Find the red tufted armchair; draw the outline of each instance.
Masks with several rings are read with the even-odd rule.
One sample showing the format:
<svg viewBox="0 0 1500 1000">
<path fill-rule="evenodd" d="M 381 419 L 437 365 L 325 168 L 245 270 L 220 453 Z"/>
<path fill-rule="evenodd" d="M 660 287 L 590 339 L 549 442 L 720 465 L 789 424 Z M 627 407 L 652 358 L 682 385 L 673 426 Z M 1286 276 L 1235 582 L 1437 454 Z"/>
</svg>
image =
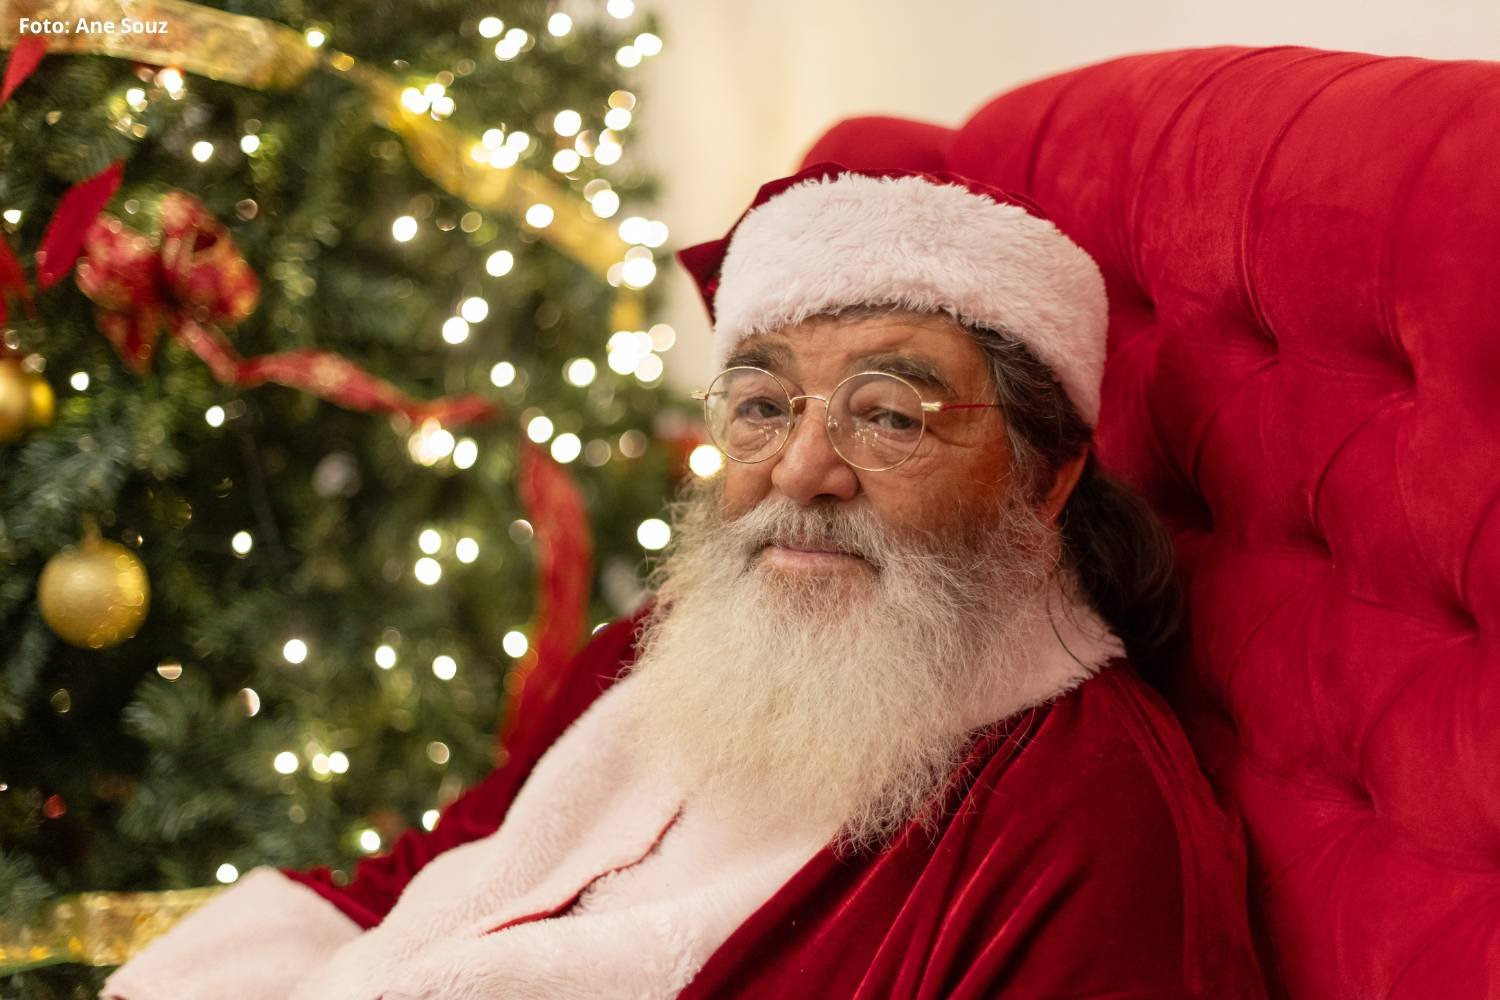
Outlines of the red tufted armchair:
<svg viewBox="0 0 1500 1000">
<path fill-rule="evenodd" d="M 1163 682 L 1223 800 L 1243 816 L 1252 849 L 1251 892 L 1269 974 L 1296 1000 L 1500 998 L 1500 63 L 1427 61 L 1291 48 L 1213 48 L 1128 57 L 1043 80 L 995 98 L 958 129 L 870 117 L 838 124 L 805 159 L 957 171 L 1033 197 L 1098 260 L 1108 282 L 1113 322 L 1098 447 L 1103 463 L 1145 494 L 1174 531 L 1190 611 L 1186 650 Z"/>
</svg>

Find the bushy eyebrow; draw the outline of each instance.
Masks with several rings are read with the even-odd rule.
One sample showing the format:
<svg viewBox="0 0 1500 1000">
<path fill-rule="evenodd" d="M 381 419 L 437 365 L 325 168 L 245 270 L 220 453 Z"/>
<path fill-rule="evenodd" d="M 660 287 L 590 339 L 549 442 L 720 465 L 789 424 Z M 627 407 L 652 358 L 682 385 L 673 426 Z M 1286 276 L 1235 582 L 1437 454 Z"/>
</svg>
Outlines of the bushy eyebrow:
<svg viewBox="0 0 1500 1000">
<path fill-rule="evenodd" d="M 957 398 L 957 393 L 933 363 L 924 358 L 898 352 L 887 351 L 862 355 L 851 360 L 845 367 L 844 376 L 863 371 L 881 371 L 900 376 L 951 400 Z M 751 366 L 786 375 L 792 366 L 792 352 L 787 344 L 776 341 L 759 341 L 743 345 L 732 352 L 725 361 L 725 367 Z"/>
<path fill-rule="evenodd" d="M 785 343 L 761 341 L 745 345 L 734 350 L 725 361 L 725 367 L 748 366 L 756 367 L 775 372 L 786 372 L 791 366 L 791 351 Z"/>
<path fill-rule="evenodd" d="M 861 371 L 880 371 L 899 376 L 951 399 L 956 398 L 956 392 L 933 363 L 924 358 L 895 352 L 884 352 L 860 356 L 850 361 L 845 370 L 846 375 Z"/>
</svg>

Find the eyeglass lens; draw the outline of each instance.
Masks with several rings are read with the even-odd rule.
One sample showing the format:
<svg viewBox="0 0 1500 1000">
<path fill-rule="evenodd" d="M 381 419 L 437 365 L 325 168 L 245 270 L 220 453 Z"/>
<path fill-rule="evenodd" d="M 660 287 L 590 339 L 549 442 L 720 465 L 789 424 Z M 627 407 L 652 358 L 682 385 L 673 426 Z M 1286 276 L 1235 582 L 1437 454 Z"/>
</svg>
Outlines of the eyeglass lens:
<svg viewBox="0 0 1500 1000">
<path fill-rule="evenodd" d="M 924 430 L 922 399 L 913 387 L 899 378 L 881 373 L 862 373 L 842 382 L 829 400 L 825 423 L 835 450 L 850 464 L 867 471 L 879 471 L 899 465 L 914 453 Z M 775 455 L 785 443 L 793 423 L 793 401 L 783 384 L 768 372 L 757 368 L 735 367 L 722 372 L 711 385 L 705 399 L 705 418 L 716 445 L 732 460 L 747 463 L 761 462 Z"/>
</svg>

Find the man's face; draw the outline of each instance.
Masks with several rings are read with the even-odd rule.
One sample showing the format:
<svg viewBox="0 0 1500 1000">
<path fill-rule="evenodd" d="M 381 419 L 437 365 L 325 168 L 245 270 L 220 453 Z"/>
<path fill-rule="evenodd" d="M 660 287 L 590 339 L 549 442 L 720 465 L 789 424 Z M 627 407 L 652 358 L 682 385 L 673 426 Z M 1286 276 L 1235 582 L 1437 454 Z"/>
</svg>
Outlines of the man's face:
<svg viewBox="0 0 1500 1000">
<path fill-rule="evenodd" d="M 1038 508 L 1009 487 L 1010 456 L 1001 419 L 993 407 L 935 414 L 911 459 L 889 470 L 866 473 L 843 462 L 826 436 L 822 403 L 813 402 L 797 421 L 782 451 L 762 464 L 729 463 L 723 474 L 698 483 L 674 515 L 673 545 L 659 569 L 656 607 L 643 630 L 633 683 L 635 727 L 644 752 L 685 788 L 760 816 L 757 822 L 795 821 L 839 829 L 846 845 L 879 843 L 929 806 L 957 763 L 971 729 L 1002 717 L 1036 662 L 1038 643 L 1052 637 L 1047 601 L 1060 554 L 1057 533 Z M 931 401 L 989 402 L 993 397 L 982 352 L 966 332 L 944 319 L 906 313 L 812 321 L 747 341 L 730 361 L 770 369 L 796 394 L 828 394 L 848 374 L 872 370 L 899 373 Z"/>
<path fill-rule="evenodd" d="M 951 410 L 929 415 L 917 452 L 893 469 L 873 472 L 856 469 L 838 456 L 824 428 L 825 404 L 805 399 L 788 441 L 776 456 L 756 464 L 729 462 L 724 473 L 723 514 L 732 519 L 768 500 L 786 499 L 800 505 L 865 505 L 891 532 L 952 535 L 981 517 L 990 517 L 1008 488 L 1011 457 L 1000 412 L 992 408 Z M 828 397 L 843 378 L 862 371 L 889 371 L 910 381 L 927 401 L 973 403 L 995 401 L 986 356 L 968 333 L 946 316 L 898 312 L 845 319 L 818 317 L 743 341 L 727 364 L 750 364 L 774 372 L 792 393 Z M 753 557 L 759 568 L 785 574 L 840 576 L 850 582 L 874 577 L 873 568 L 862 557 L 772 544 Z"/>
</svg>

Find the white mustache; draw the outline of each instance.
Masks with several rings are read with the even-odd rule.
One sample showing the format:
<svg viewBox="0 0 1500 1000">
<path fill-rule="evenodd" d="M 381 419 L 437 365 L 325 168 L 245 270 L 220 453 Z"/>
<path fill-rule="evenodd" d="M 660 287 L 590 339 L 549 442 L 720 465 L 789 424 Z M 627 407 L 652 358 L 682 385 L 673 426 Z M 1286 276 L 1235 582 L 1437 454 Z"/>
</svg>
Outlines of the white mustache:
<svg viewBox="0 0 1500 1000">
<path fill-rule="evenodd" d="M 861 557 L 878 569 L 885 561 L 885 555 L 891 551 L 893 542 L 874 514 L 866 508 L 824 507 L 806 507 L 789 500 L 767 500 L 722 526 L 730 534 L 748 561 L 765 548 L 772 545 L 809 551 L 837 552 Z"/>
</svg>

